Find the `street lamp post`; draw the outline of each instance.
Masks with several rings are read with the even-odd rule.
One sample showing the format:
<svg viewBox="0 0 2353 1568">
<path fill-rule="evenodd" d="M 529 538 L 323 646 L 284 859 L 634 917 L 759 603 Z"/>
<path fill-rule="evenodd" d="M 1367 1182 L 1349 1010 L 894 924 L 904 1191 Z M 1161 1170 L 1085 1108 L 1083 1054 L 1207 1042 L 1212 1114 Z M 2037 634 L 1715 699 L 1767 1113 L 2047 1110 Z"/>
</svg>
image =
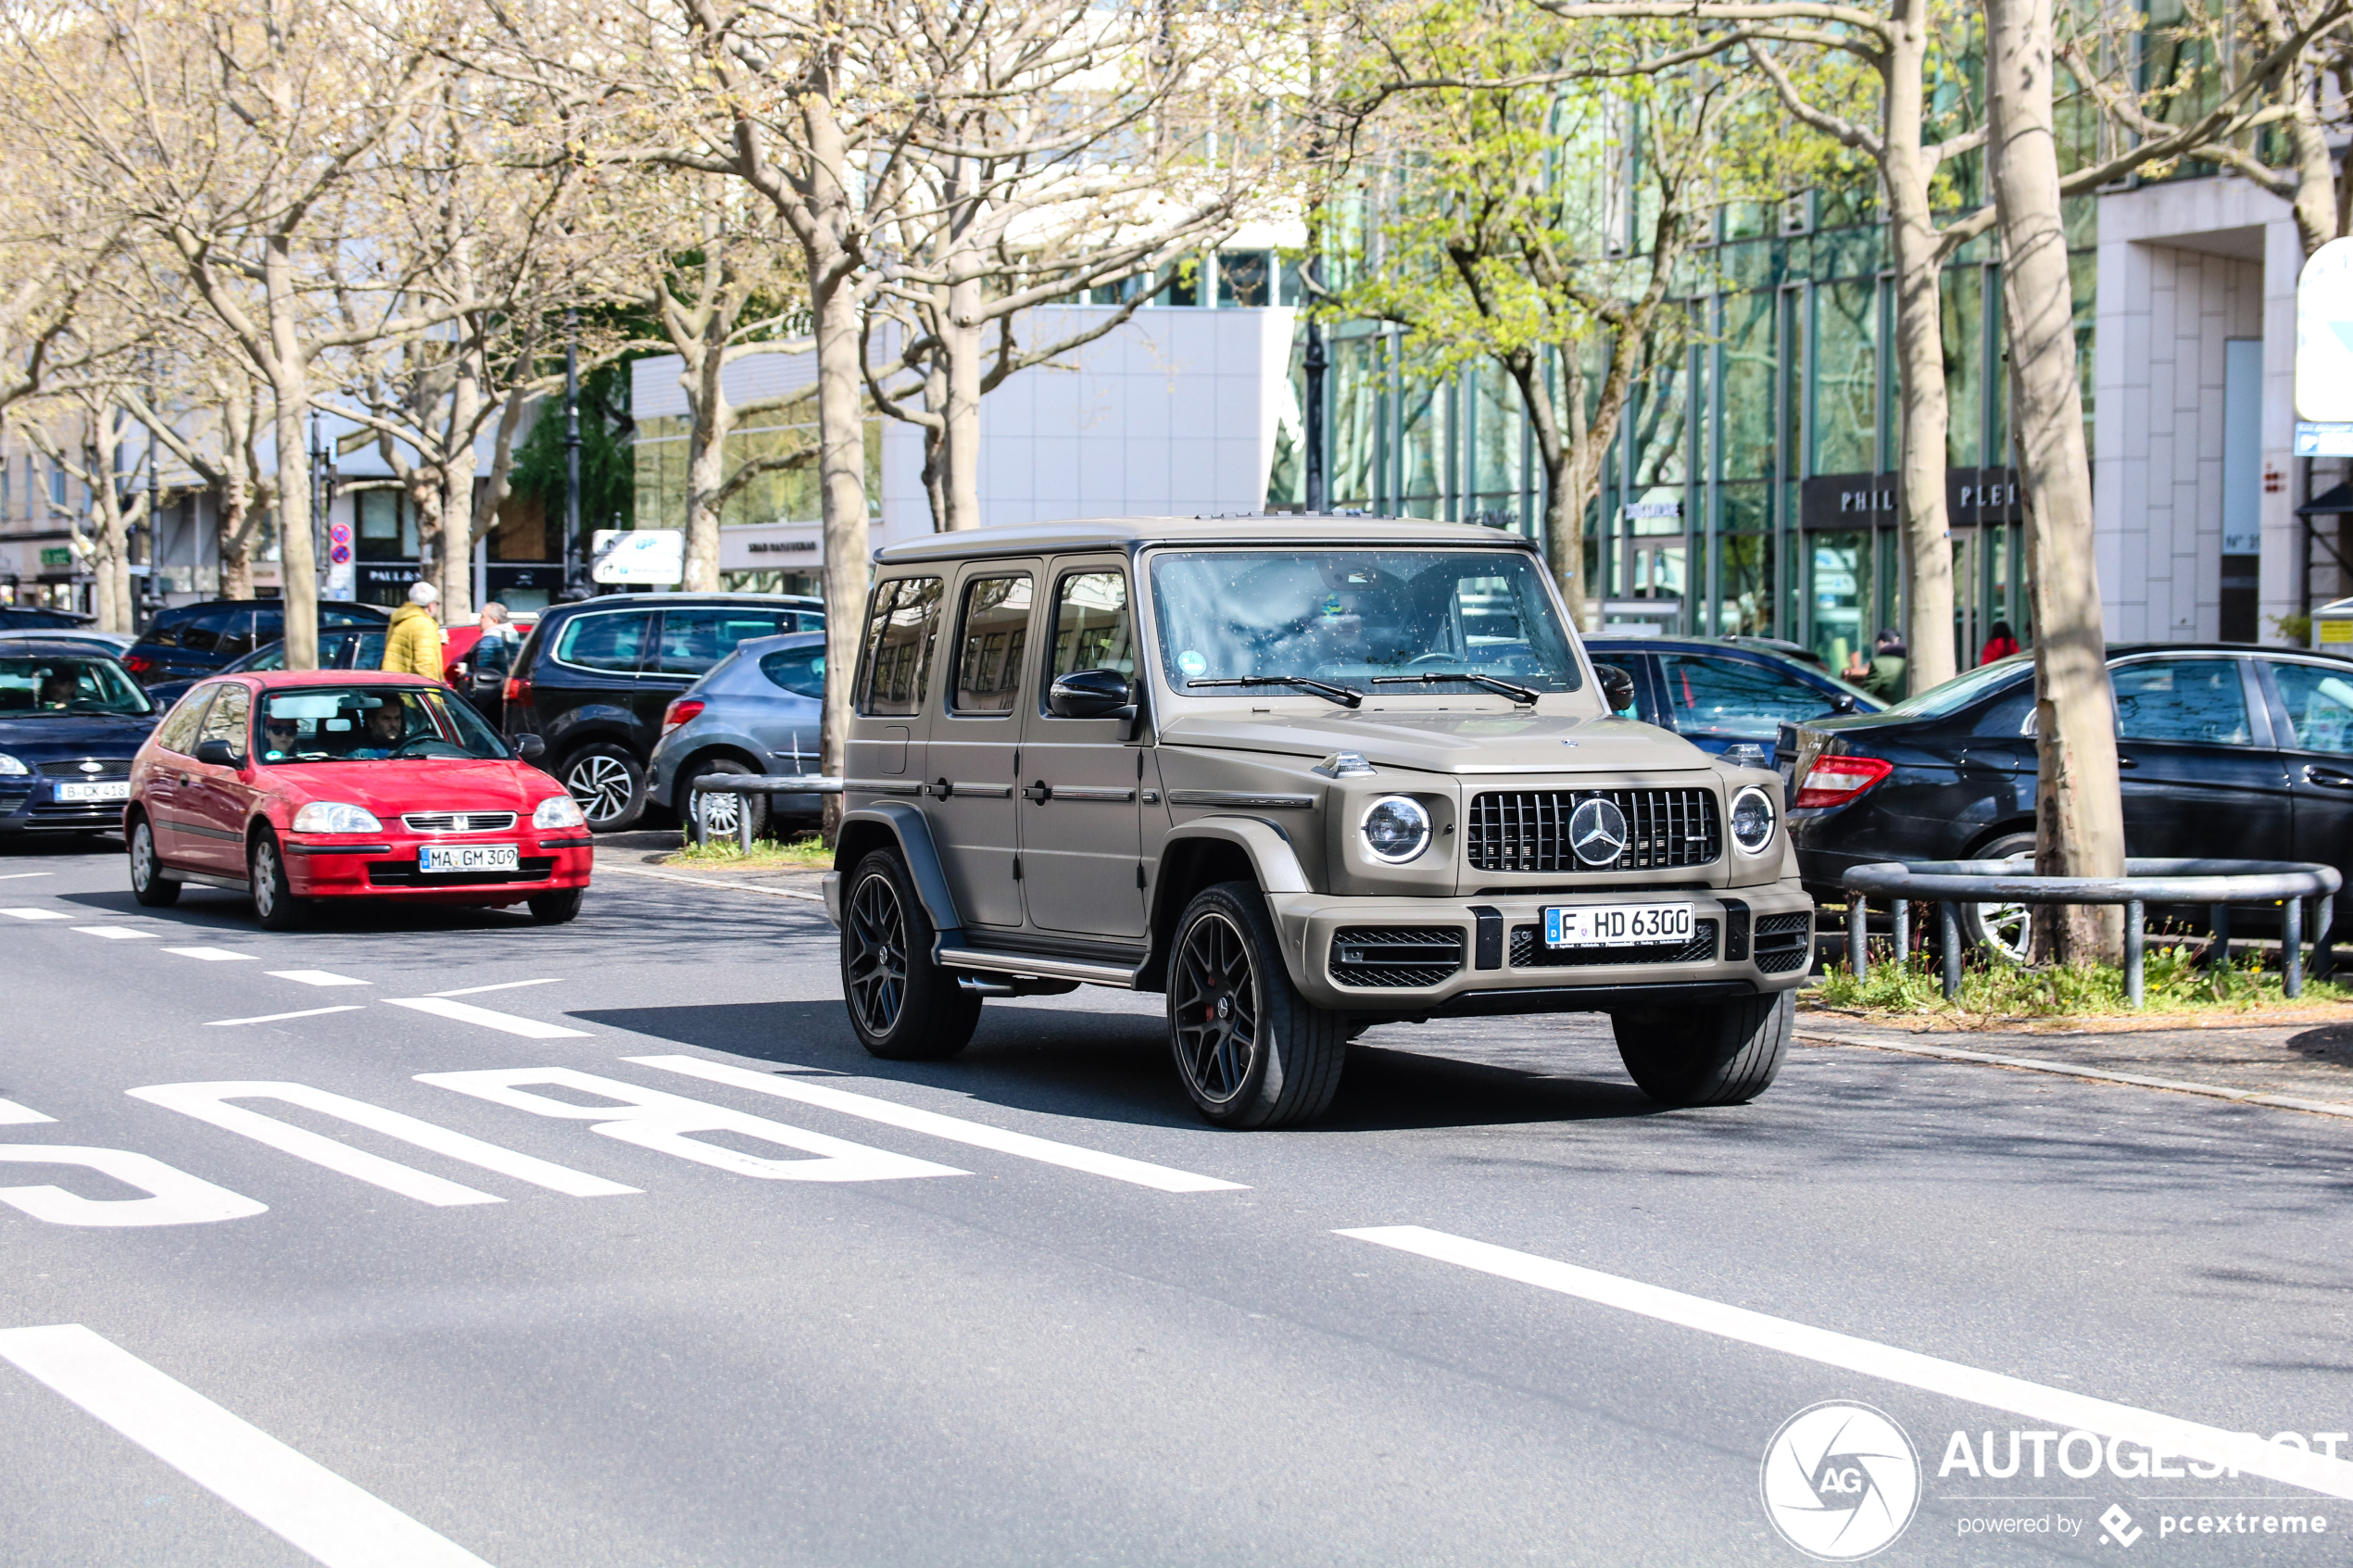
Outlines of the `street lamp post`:
<svg viewBox="0 0 2353 1568">
<path fill-rule="evenodd" d="M 582 579 L 580 427 L 577 369 L 577 311 L 566 311 L 568 335 L 565 353 L 565 451 L 566 473 L 564 540 L 564 597 L 569 600 L 587 596 Z"/>
</svg>

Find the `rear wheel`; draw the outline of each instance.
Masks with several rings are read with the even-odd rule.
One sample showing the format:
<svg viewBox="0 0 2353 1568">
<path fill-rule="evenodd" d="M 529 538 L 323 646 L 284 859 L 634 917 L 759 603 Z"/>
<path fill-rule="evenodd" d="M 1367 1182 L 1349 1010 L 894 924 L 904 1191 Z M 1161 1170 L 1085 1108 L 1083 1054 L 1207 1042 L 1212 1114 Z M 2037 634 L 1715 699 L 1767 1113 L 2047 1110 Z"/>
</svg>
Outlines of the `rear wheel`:
<svg viewBox="0 0 2353 1568">
<path fill-rule="evenodd" d="M 1202 1114 L 1216 1124 L 1239 1130 L 1274 1128 L 1310 1121 L 1328 1108 L 1339 1083 L 1351 1025 L 1346 1016 L 1316 1008 L 1301 997 L 1283 965 L 1279 943 L 1260 889 L 1246 882 L 1232 882 L 1204 889 L 1188 907 L 1176 931 L 1167 991 L 1171 1047 L 1181 1079 Z"/>
<path fill-rule="evenodd" d="M 534 922 L 545 925 L 568 923 L 576 917 L 582 905 L 585 893 L 583 887 L 547 891 L 532 897 L 525 902 Z"/>
<path fill-rule="evenodd" d="M 909 873 L 896 849 L 879 849 L 867 854 L 856 866 L 843 898 L 840 959 L 845 998 L 853 1030 L 870 1054 L 887 1060 L 940 1060 L 955 1056 L 968 1044 L 979 1019 L 981 997 L 963 991 L 953 974 L 932 962 L 935 930 L 914 892 Z"/>
<path fill-rule="evenodd" d="M 1614 1032 L 1624 1065 L 1639 1087 L 1653 1099 L 1670 1106 L 1690 1107 L 1741 1103 L 1763 1092 L 1776 1078 L 1793 1030 L 1794 993 L 1785 992 L 1700 1006 L 1658 1008 L 1613 1014 Z"/>
<path fill-rule="evenodd" d="M 646 779 L 643 764 L 623 747 L 605 741 L 590 744 L 566 759 L 560 776 L 570 795 L 581 806 L 592 832 L 618 832 L 634 824 L 644 812 L 647 798 Z"/>
<path fill-rule="evenodd" d="M 1989 954 L 2014 964 L 2026 964 L 2031 957 L 2031 906 L 2013 902 L 1982 902 L 1959 904 L 1957 910 L 1963 941 L 1985 949 Z M 1999 859 L 2034 853 L 2035 841 L 2032 833 L 2008 834 L 1981 847 L 1974 859 Z"/>
<path fill-rule="evenodd" d="M 255 838 L 249 851 L 248 864 L 251 891 L 257 915 L 264 929 L 282 931 L 299 929 L 307 921 L 307 902 L 292 895 L 282 850 L 273 836 L 265 832 Z"/>
<path fill-rule="evenodd" d="M 128 846 L 131 881 L 135 900 L 144 907 L 168 907 L 177 902 L 182 884 L 162 875 L 152 826 L 143 815 L 132 824 Z"/>
<path fill-rule="evenodd" d="M 692 824 L 701 813 L 707 813 L 706 831 L 712 841 L 738 841 L 744 813 L 750 813 L 751 836 L 756 840 L 765 834 L 769 819 L 769 797 L 728 793 L 687 791 L 678 797 L 682 822 Z M 678 774 L 681 783 L 712 773 L 749 776 L 753 770 L 734 759 L 714 759 L 691 762 Z"/>
</svg>

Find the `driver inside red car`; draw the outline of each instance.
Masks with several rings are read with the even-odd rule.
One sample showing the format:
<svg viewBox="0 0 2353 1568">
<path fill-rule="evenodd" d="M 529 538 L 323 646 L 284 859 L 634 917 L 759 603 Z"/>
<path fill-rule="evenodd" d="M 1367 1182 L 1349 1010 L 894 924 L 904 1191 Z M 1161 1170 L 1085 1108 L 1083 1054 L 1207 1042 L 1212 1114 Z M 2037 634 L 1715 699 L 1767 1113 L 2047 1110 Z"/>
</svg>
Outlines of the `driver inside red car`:
<svg viewBox="0 0 2353 1568">
<path fill-rule="evenodd" d="M 355 759 L 379 759 L 390 757 L 406 737 L 407 721 L 404 705 L 396 697 L 382 702 L 369 711 L 359 738 L 361 743 L 346 755 Z"/>
</svg>

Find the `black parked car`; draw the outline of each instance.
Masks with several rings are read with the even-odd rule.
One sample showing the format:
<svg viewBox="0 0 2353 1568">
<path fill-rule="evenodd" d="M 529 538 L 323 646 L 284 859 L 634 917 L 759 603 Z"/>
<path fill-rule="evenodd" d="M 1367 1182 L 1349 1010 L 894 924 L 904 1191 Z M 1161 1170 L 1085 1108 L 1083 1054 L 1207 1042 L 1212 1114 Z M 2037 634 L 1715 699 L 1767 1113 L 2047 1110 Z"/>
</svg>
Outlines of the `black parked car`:
<svg viewBox="0 0 2353 1568">
<path fill-rule="evenodd" d="M 162 713 L 114 657 L 84 644 L 26 639 L 0 645 L 0 836 L 26 832 L 94 833 L 120 831 L 132 759 Z"/>
<path fill-rule="evenodd" d="M 169 608 L 158 615 L 143 638 L 127 653 L 124 662 L 134 676 L 145 684 L 212 674 L 263 646 L 283 639 L 284 633 L 283 604 L 278 599 L 211 601 Z M 322 638 L 338 629 L 382 630 L 388 624 L 388 612 L 376 607 L 344 601 L 321 601 L 319 606 L 319 629 Z"/>
<path fill-rule="evenodd" d="M 823 601 L 810 597 L 744 594 L 628 594 L 557 606 L 545 612 L 515 657 L 504 694 L 504 727 L 510 737 L 538 734 L 546 748 L 541 765 L 565 784 L 597 832 L 619 831 L 635 823 L 647 809 L 648 759 L 669 703 L 746 639 L 824 628 Z"/>
<path fill-rule="evenodd" d="M 2120 776 L 2128 850 L 2133 856 L 2292 859 L 2334 863 L 2353 881 L 2353 662 L 2319 654 L 2252 649 L 2243 645 L 2157 645 L 2111 647 L 2108 666 L 2117 706 Z M 1837 878 L 1858 862 L 2006 857 L 2032 851 L 2036 763 L 2032 656 L 2022 654 L 1986 665 L 1874 715 L 1785 725 L 1777 759 L 1786 780 L 1794 780 L 1790 823 L 1804 881 L 1817 897 L 1844 901 Z M 2017 956 L 2024 951 L 2024 914 L 2016 906 L 1963 906 L 1965 936 Z"/>
<path fill-rule="evenodd" d="M 0 606 L 0 629 L 64 629 L 87 625 L 95 619 L 91 616 L 37 607 Z"/>
<path fill-rule="evenodd" d="M 1632 680 L 1635 696 L 1632 716 L 1678 733 L 1703 749 L 1720 756 L 1735 746 L 1752 746 L 1757 766 L 1768 765 L 1782 723 L 1846 713 L 1880 711 L 1883 703 L 1768 640 L 1667 637 L 1603 637 L 1586 638 L 1585 645 L 1595 662 L 1623 668 Z"/>
<path fill-rule="evenodd" d="M 387 634 L 383 629 L 364 631 L 346 629 L 338 631 L 321 630 L 319 641 L 317 668 L 337 670 L 380 670 Z M 285 646 L 283 639 L 268 644 L 223 666 L 212 673 L 232 673 L 284 669 Z M 146 689 L 160 708 L 168 708 L 196 683 L 198 676 L 150 683 Z"/>
</svg>

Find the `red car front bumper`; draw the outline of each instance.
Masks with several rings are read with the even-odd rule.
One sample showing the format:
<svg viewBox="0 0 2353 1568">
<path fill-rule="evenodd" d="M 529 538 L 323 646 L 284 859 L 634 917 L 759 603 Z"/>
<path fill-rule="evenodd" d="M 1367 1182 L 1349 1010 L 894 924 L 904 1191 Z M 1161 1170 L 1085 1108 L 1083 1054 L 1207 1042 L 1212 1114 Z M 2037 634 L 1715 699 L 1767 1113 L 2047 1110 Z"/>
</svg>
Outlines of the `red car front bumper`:
<svg viewBox="0 0 2353 1568">
<path fill-rule="evenodd" d="M 593 866 L 592 840 L 585 831 L 565 830 L 543 835 L 522 831 L 472 837 L 406 834 L 372 835 L 284 834 L 282 840 L 291 891 L 299 897 L 384 897 L 440 903 L 487 905 L 518 903 L 543 892 L 588 886 Z M 519 872 L 423 872 L 420 868 L 420 847 L 489 843 L 518 845 Z"/>
</svg>

